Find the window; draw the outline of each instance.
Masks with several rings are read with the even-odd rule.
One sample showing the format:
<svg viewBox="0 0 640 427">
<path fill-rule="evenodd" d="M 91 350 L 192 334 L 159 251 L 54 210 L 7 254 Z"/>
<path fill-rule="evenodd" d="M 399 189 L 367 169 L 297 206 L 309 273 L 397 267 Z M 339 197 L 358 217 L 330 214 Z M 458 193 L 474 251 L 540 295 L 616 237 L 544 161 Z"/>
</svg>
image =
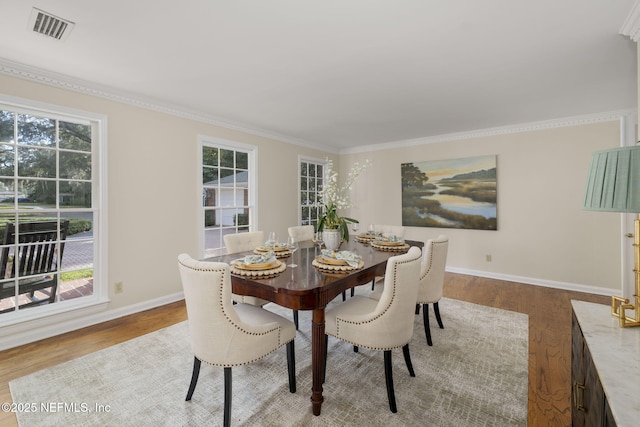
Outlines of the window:
<svg viewBox="0 0 640 427">
<path fill-rule="evenodd" d="M 95 257 L 99 233 L 96 228 L 101 192 L 98 185 L 98 150 L 103 118 L 70 114 L 64 111 L 53 112 L 50 106 L 42 110 L 30 105 L 5 103 L 0 100 L 0 321 L 28 314 L 62 311 L 94 302 L 106 293 L 97 279 Z M 49 230 L 48 247 L 41 245 L 44 228 Z M 33 286 L 43 281 L 47 283 L 46 287 Z"/>
<path fill-rule="evenodd" d="M 215 256 L 225 253 L 223 237 L 225 234 L 246 232 L 254 228 L 254 164 L 255 148 L 209 138 L 201 138 L 202 175 L 202 199 L 204 256 Z"/>
<path fill-rule="evenodd" d="M 300 225 L 313 225 L 316 230 L 319 217 L 322 213 L 321 209 L 322 201 L 320 198 L 319 193 L 322 188 L 325 168 L 325 163 L 306 159 L 300 159 L 300 203 L 299 207 L 300 217 Z"/>
</svg>

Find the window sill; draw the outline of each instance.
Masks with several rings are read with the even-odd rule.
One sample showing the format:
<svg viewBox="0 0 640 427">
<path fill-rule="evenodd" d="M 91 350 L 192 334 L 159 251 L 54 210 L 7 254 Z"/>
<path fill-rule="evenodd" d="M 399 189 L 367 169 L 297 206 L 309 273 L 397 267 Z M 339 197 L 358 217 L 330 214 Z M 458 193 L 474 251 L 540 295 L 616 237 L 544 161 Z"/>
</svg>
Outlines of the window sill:
<svg viewBox="0 0 640 427">
<path fill-rule="evenodd" d="M 88 300 L 82 298 L 71 300 L 67 302 L 57 302 L 50 305 L 27 309 L 13 313 L 5 313 L 0 316 L 0 334 L 1 339 L 0 350 L 11 348 L 41 339 L 78 329 L 78 323 L 83 327 L 93 323 L 85 319 L 101 312 L 105 311 L 110 301 L 108 298 L 101 298 L 95 297 Z M 1 316 L 7 316 L 6 320 Z"/>
</svg>

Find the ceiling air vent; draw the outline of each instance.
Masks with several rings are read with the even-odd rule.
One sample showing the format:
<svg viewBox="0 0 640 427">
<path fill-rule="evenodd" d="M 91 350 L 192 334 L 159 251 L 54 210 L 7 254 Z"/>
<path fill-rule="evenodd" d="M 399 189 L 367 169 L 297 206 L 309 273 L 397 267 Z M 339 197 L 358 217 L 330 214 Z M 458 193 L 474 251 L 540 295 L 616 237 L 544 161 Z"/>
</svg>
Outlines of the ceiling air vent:
<svg viewBox="0 0 640 427">
<path fill-rule="evenodd" d="M 47 12 L 34 8 L 33 7 L 29 23 L 29 28 L 35 32 L 44 36 L 53 38 L 59 40 L 65 40 L 75 23 L 55 16 Z"/>
</svg>

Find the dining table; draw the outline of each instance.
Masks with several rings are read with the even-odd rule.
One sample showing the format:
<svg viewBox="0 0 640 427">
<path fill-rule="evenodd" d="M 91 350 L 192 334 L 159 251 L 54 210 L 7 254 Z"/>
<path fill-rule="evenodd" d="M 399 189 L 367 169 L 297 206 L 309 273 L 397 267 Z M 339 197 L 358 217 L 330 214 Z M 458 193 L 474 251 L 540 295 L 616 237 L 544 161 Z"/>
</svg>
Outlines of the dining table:
<svg viewBox="0 0 640 427">
<path fill-rule="evenodd" d="M 404 253 L 412 246 L 423 247 L 423 242 L 406 240 L 402 248 L 381 249 L 367 242 L 353 237 L 347 242 L 343 241 L 337 251 L 348 251 L 356 254 L 362 259 L 359 268 L 342 271 L 338 269 L 322 269 L 313 261 L 323 254 L 321 247 L 312 240 L 298 242 L 298 249 L 282 261 L 286 261 L 286 269 L 274 275 L 268 277 L 234 274 L 233 269 L 231 276 L 232 290 L 233 294 L 257 297 L 294 310 L 312 310 L 311 336 L 312 360 L 312 390 L 311 399 L 313 415 L 320 415 L 323 401 L 325 322 L 325 309 L 330 302 L 345 291 L 360 285 L 371 284 L 374 279 L 385 274 L 387 261 L 390 257 Z M 223 262 L 231 264 L 244 256 L 254 254 L 254 250 L 206 258 L 203 261 Z"/>
</svg>

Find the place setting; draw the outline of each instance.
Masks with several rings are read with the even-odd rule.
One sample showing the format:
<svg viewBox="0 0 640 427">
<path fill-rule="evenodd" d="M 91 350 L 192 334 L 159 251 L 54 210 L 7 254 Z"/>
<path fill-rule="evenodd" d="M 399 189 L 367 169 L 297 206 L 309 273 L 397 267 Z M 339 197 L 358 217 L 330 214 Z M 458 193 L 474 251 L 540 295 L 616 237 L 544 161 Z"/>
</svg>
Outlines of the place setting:
<svg viewBox="0 0 640 427">
<path fill-rule="evenodd" d="M 330 273 L 346 273 L 363 268 L 364 263 L 359 255 L 349 251 L 338 251 L 327 249 L 322 249 L 321 255 L 319 255 L 313 260 L 312 265 L 320 271 Z"/>
<path fill-rule="evenodd" d="M 242 258 L 231 261 L 230 266 L 230 273 L 240 276 L 247 276 L 261 278 L 267 278 L 274 277 L 283 272 L 287 267 L 285 263 L 278 260 L 274 252 L 266 252 L 262 254 L 248 255 Z"/>
<path fill-rule="evenodd" d="M 292 251 L 291 251 L 287 242 L 279 242 L 277 241 L 275 232 L 270 232 L 268 240 L 262 245 L 255 248 L 254 253 L 258 255 L 273 253 L 276 258 L 286 258 L 292 255 Z"/>
<path fill-rule="evenodd" d="M 379 236 L 375 233 L 373 224 L 371 224 L 368 228 L 367 232 L 362 233 L 360 234 L 356 234 L 355 238 L 359 242 L 364 244 L 368 244 Z M 354 233 L 357 233 L 358 229 L 357 223 L 356 223 L 352 226 Z"/>
<path fill-rule="evenodd" d="M 402 239 L 402 237 L 391 234 L 389 235 L 379 235 L 370 241 L 370 245 L 374 248 L 378 250 L 385 251 L 399 252 L 408 250 L 410 246 Z"/>
</svg>

